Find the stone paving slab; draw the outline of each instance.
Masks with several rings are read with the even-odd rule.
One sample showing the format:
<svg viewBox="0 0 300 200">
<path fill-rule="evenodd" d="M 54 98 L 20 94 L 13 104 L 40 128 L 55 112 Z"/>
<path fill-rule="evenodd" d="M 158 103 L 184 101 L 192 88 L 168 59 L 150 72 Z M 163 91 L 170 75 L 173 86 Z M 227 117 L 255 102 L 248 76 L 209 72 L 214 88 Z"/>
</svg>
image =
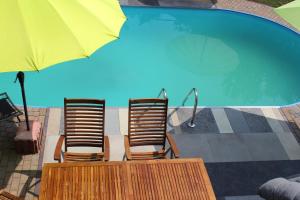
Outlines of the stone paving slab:
<svg viewBox="0 0 300 200">
<path fill-rule="evenodd" d="M 105 114 L 106 112 L 105 121 L 105 134 L 110 135 L 120 135 L 120 123 L 115 123 L 119 121 L 120 121 L 119 116 L 119 109 L 117 108 L 106 108 Z"/>
<path fill-rule="evenodd" d="M 225 108 L 225 111 L 226 113 L 232 128 L 234 132 L 239 133 L 249 133 L 250 131 L 250 130 L 242 112 L 237 108 Z"/>
<path fill-rule="evenodd" d="M 222 108 L 214 108 L 216 109 L 212 109 L 212 112 L 214 116 L 218 127 L 220 131 L 220 133 L 233 133 L 233 131 L 230 123 L 224 109 Z"/>
<path fill-rule="evenodd" d="M 266 118 L 262 112 L 261 109 L 257 108 L 243 108 L 241 109 L 240 109 L 247 123 L 250 130 L 250 132 L 263 132 L 261 133 L 268 132 L 272 132 L 272 130 L 266 119 Z"/>
<path fill-rule="evenodd" d="M 281 118 L 277 117 L 273 111 L 273 109 L 271 108 L 263 108 L 265 109 L 261 109 L 263 113 L 262 113 L 265 118 L 267 121 L 272 130 L 272 132 L 285 132 L 285 131 L 281 124 L 280 125 L 280 120 L 283 120 L 283 118 Z"/>
<path fill-rule="evenodd" d="M 287 160 L 277 161 L 270 161 L 248 162 L 233 162 L 211 163 L 206 163 L 206 167 L 210 178 L 212 182 L 213 188 L 215 192 L 218 197 L 235 196 L 244 196 L 255 195 L 260 185 L 271 179 L 279 177 L 290 178 L 298 174 L 299 175 L 300 160 L 291 161 Z"/>
<path fill-rule="evenodd" d="M 224 200 L 265 200 L 260 197 L 261 196 L 255 195 L 246 195 L 244 196 L 230 196 L 222 198 Z"/>
<path fill-rule="evenodd" d="M 177 145 L 181 152 L 181 157 L 199 157 L 203 158 L 205 162 L 229 162 L 252 161 L 282 160 L 289 160 L 289 157 L 280 142 L 278 138 L 274 134 L 270 133 L 263 134 L 259 133 L 253 134 L 241 134 L 240 135 L 234 134 L 198 134 L 182 135 L 173 135 Z"/>
<path fill-rule="evenodd" d="M 183 7 L 198 8 L 207 9 L 212 7 L 215 5 L 209 0 L 119 0 L 119 1 L 121 5 L 130 6 L 146 6 L 165 7 Z"/>
<path fill-rule="evenodd" d="M 192 115 L 192 109 L 178 109 L 177 111 L 178 117 L 181 123 L 180 127 L 181 127 L 182 132 L 185 133 L 185 132 L 190 134 L 195 133 L 195 134 L 202 133 L 219 133 L 219 130 L 212 112 L 211 109 L 207 108 L 198 108 L 196 112 L 195 121 L 196 127 L 191 129 L 188 125 L 191 119 L 190 119 Z"/>
<path fill-rule="evenodd" d="M 46 135 L 58 135 L 61 131 L 60 126 L 61 128 L 61 121 L 62 112 L 61 108 L 50 108 L 49 111 L 49 117 L 47 126 L 47 130 Z"/>
</svg>

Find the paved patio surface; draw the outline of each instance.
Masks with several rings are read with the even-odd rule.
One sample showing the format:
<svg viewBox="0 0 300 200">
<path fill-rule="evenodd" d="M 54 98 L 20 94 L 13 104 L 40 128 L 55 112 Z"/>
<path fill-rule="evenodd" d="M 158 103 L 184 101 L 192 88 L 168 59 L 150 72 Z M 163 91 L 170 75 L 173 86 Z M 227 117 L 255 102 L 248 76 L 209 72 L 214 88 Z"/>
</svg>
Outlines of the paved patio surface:
<svg viewBox="0 0 300 200">
<path fill-rule="evenodd" d="M 0 189 L 4 189 L 16 195 L 24 197 L 29 200 L 33 199 L 39 195 L 35 193 L 35 189 L 42 170 L 39 170 L 39 166 L 40 154 L 28 155 L 21 155 L 16 153 L 14 142 L 14 137 L 16 134 L 17 127 L 17 123 L 13 121 L 9 122 L 5 121 L 6 122 L 0 122 Z M 38 120 L 44 124 L 47 109 L 41 108 L 33 108 L 29 110 L 29 120 Z M 20 116 L 21 121 L 24 121 L 24 116 Z M 13 120 L 17 121 L 16 119 Z"/>
<path fill-rule="evenodd" d="M 300 146 L 290 128 L 290 123 L 283 115 L 280 108 L 276 107 L 242 107 L 208 108 L 198 108 L 195 120 L 196 128 L 191 128 L 186 125 L 191 121 L 192 108 L 171 108 L 169 111 L 168 130 L 172 133 L 181 152 L 181 157 L 199 157 L 203 158 L 207 165 L 216 193 L 220 199 L 260 199 L 255 195 L 259 186 L 264 182 L 272 178 L 279 176 L 287 177 L 291 176 L 300 171 Z M 110 160 L 122 160 L 124 153 L 123 137 L 127 132 L 127 108 L 114 108 L 108 107 L 106 110 L 106 133 L 109 137 L 110 141 Z M 47 135 L 43 162 L 54 162 L 53 157 L 56 142 L 60 134 L 63 134 L 63 108 L 50 108 L 49 113 L 49 122 L 46 131 Z M 94 152 L 98 150 L 94 148 L 76 148 L 75 151 Z M 275 172 L 272 166 L 277 166 Z M 252 180 L 246 181 L 246 176 Z M 229 184 L 231 185 L 229 188 L 224 186 Z M 148 148 L 155 150 L 154 146 Z M 270 170 L 274 171 L 271 173 L 266 173 Z"/>
<path fill-rule="evenodd" d="M 279 107 L 263 107 L 259 108 L 237 107 L 227 107 L 225 108 L 198 108 L 195 122 L 197 127 L 191 128 L 186 125 L 191 119 L 192 108 L 171 108 L 169 111 L 168 130 L 172 133 L 181 152 L 181 157 L 200 157 L 204 159 L 216 193 L 220 199 L 260 199 L 254 194 L 260 184 L 271 178 L 278 176 L 288 177 L 293 175 L 300 170 L 300 147 L 290 127 L 291 123 L 285 116 L 284 112 Z M 54 148 L 58 138 L 63 132 L 63 108 L 49 108 L 46 113 L 46 109 L 31 109 L 29 118 L 44 121 L 45 126 L 44 130 L 45 140 L 44 150 L 41 154 L 21 156 L 15 153 L 13 139 L 15 129 L 15 123 L 2 123 L 0 127 L 1 131 L 0 166 L 1 170 L 0 177 L 2 187 L 15 194 L 24 196 L 28 199 L 32 199 L 37 196 L 41 169 L 38 163 L 54 162 L 53 158 Z M 124 151 L 123 144 L 123 136 L 127 131 L 127 108 L 114 108 L 108 107 L 106 111 L 106 134 L 110 137 L 111 160 L 122 160 Z M 86 149 L 78 148 L 77 151 L 94 151 L 98 149 Z M 223 187 L 230 182 L 231 187 Z M 275 171 L 271 166 L 277 166 Z M 247 177 L 252 179 L 246 182 Z M 154 145 L 149 149 L 155 149 Z M 273 173 L 267 173 L 270 169 Z"/>
</svg>

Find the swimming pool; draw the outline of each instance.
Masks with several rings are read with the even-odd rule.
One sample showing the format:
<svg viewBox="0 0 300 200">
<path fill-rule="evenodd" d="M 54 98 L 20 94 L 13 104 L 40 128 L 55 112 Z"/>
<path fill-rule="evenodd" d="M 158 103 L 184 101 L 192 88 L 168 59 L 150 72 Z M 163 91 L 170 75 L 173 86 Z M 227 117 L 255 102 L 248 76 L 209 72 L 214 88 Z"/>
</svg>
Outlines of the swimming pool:
<svg viewBox="0 0 300 200">
<path fill-rule="evenodd" d="M 300 68 L 300 35 L 275 23 L 256 17 L 234 12 L 222 10 L 205 10 L 153 8 L 124 7 L 123 9 L 128 19 L 122 30 L 120 39 L 103 47 L 88 59 L 83 59 L 60 64 L 39 72 L 26 72 L 26 86 L 28 104 L 34 106 L 62 106 L 64 97 L 106 98 L 108 106 L 127 106 L 128 98 L 151 97 L 156 97 L 162 87 L 166 88 L 170 101 L 170 105 L 176 106 L 181 104 L 184 98 L 191 88 L 196 87 L 200 93 L 199 100 L 200 105 L 215 106 L 222 106 L 239 105 L 243 106 L 260 105 L 282 105 L 294 103 L 300 100 L 300 86 L 299 82 Z M 7 91 L 17 105 L 22 103 L 19 85 L 13 83 L 16 73 L 1 73 L 0 78 L 0 92 Z"/>
</svg>

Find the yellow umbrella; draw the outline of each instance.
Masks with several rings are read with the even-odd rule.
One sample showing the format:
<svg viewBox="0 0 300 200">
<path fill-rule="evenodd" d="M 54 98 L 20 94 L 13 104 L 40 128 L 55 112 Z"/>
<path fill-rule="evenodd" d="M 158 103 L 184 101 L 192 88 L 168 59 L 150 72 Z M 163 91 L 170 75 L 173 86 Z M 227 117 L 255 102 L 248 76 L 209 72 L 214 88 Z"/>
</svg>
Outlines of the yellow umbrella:
<svg viewBox="0 0 300 200">
<path fill-rule="evenodd" d="M 126 18 L 121 9 L 118 0 L 0 0 L 0 56 L 0 72 L 21 71 L 37 71 L 58 63 L 74 59 L 88 57 L 100 47 L 118 38 L 120 30 Z M 26 119 L 27 113 L 25 95 L 23 88 L 24 73 L 20 72 L 17 77 L 21 84 L 25 110 Z"/>
<path fill-rule="evenodd" d="M 280 7 L 275 9 L 276 12 L 288 22 L 300 31 L 300 0 L 296 0 Z"/>
</svg>

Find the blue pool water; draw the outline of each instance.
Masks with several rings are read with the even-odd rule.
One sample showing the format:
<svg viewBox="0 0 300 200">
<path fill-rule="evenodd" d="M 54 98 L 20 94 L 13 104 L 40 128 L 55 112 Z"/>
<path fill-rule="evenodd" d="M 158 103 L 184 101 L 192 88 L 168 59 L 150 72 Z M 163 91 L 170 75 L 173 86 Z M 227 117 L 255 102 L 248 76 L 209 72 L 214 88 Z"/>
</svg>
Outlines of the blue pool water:
<svg viewBox="0 0 300 200">
<path fill-rule="evenodd" d="M 174 106 L 181 105 L 184 98 L 191 88 L 196 87 L 200 91 L 199 105 L 216 106 L 243 105 L 283 105 L 297 102 L 300 98 L 300 38 L 299 34 L 272 22 L 257 17 L 228 11 L 216 10 L 173 9 L 159 8 L 141 8 L 125 7 L 123 9 L 128 19 L 121 32 L 120 39 L 107 45 L 100 49 L 88 59 L 83 59 L 56 65 L 40 72 L 26 72 L 26 87 L 28 104 L 34 106 L 62 106 L 64 97 L 106 98 L 108 106 L 127 106 L 128 98 L 151 97 L 156 97 L 162 87 L 166 88 L 170 100 L 170 104 Z M 1 73 L 0 78 L 0 92 L 7 91 L 17 105 L 22 103 L 19 85 L 13 83 L 16 73 Z"/>
</svg>

